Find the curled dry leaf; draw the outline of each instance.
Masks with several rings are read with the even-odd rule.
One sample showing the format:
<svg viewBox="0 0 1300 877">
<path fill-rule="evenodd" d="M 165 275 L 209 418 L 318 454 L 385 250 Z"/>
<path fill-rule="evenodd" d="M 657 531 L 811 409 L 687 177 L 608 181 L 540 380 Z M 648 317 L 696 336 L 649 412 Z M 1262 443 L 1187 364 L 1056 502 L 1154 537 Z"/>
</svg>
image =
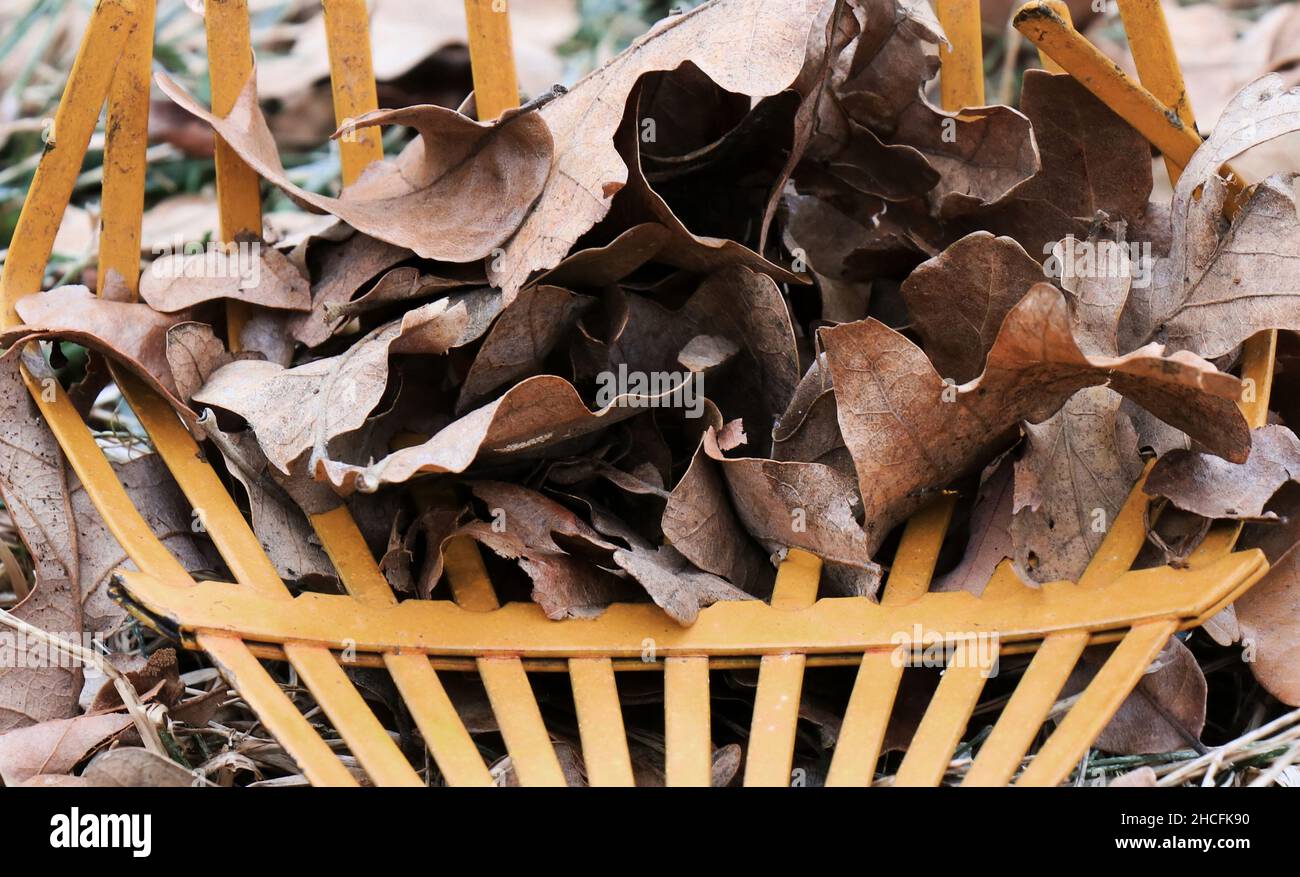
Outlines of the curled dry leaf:
<svg viewBox="0 0 1300 877">
<path fill-rule="evenodd" d="M 510 382 L 517 381 L 540 371 L 546 358 L 585 310 L 596 302 L 592 298 L 575 294 L 555 286 L 542 285 L 527 287 L 505 308 L 486 335 L 462 384 L 456 407 L 457 413 L 462 413 L 479 404 L 494 390 Z"/>
<path fill-rule="evenodd" d="M 187 408 L 179 402 L 177 388 L 172 378 L 166 355 L 168 329 L 185 319 L 183 315 L 160 314 L 147 305 L 96 296 L 85 286 L 66 286 L 22 297 L 15 305 L 23 325 L 9 329 L 0 338 L 0 343 L 12 344 L 20 338 L 56 338 L 77 342 L 97 350 L 121 362 L 163 394 L 184 414 Z"/>
<path fill-rule="evenodd" d="M 364 234 L 354 233 L 343 240 L 326 244 L 319 260 L 319 279 L 311 288 L 311 310 L 304 314 L 293 314 L 285 327 L 295 340 L 309 347 L 314 347 L 326 342 L 346 319 L 340 315 L 331 316 L 330 308 L 347 303 L 368 281 L 412 256 L 410 250 Z"/>
<path fill-rule="evenodd" d="M 403 483 L 420 472 L 462 472 L 478 458 L 497 460 L 526 455 L 532 456 L 634 416 L 681 391 L 681 381 L 655 395 L 623 394 L 614 398 L 609 405 L 594 412 L 589 409 L 571 383 L 559 377 L 544 375 L 523 380 L 498 398 L 451 423 L 423 443 L 397 450 L 380 460 L 365 466 L 319 457 L 314 461 L 317 468 L 338 490 L 372 492 L 385 485 Z"/>
<path fill-rule="evenodd" d="M 1231 459 L 1244 459 L 1249 446 L 1249 431 L 1233 400 L 1240 398 L 1241 382 L 1186 352 L 1165 357 L 1157 344 L 1121 357 L 1090 357 L 1081 352 L 1071 336 L 1067 308 L 1061 293 L 1047 284 L 1037 284 L 1008 315 L 988 355 L 982 376 L 961 386 L 945 382 L 915 345 L 875 319 L 820 331 L 835 387 L 841 431 L 854 461 L 864 506 L 868 541 L 875 544 L 924 501 L 925 494 L 989 459 L 1009 442 L 1019 421 L 1041 422 L 1056 412 L 1075 391 L 1104 383 Z"/>
<path fill-rule="evenodd" d="M 1212 274 L 1208 285 L 1231 293 L 1237 279 L 1263 293 L 1258 302 L 1247 299 L 1229 322 L 1231 332 L 1241 329 L 1241 318 L 1254 319 L 1277 312 L 1279 288 L 1267 287 L 1270 275 L 1277 275 L 1278 267 L 1294 261 L 1293 232 L 1281 232 L 1282 241 L 1260 227 L 1259 218 L 1239 217 L 1237 223 L 1243 227 L 1241 254 L 1233 242 L 1221 241 L 1222 212 L 1229 199 L 1227 183 L 1217 174 L 1224 164 L 1247 149 L 1300 129 L 1300 89 L 1284 90 L 1282 78 L 1272 74 L 1256 80 L 1237 94 L 1225 109 L 1210 136 L 1194 154 L 1178 180 L 1170 207 L 1171 246 L 1168 258 L 1157 263 L 1157 281 L 1151 297 L 1141 315 L 1143 325 L 1153 333 L 1177 316 L 1222 249 L 1227 261 L 1223 270 Z M 1229 340 L 1208 326 L 1209 317 L 1201 315 L 1213 307 L 1214 295 L 1209 293 L 1191 315 L 1182 319 L 1175 331 L 1199 344 L 1214 339 L 1210 349 L 1223 346 Z M 1277 216 L 1294 229 L 1294 206 L 1290 216 L 1285 215 L 1285 201 L 1294 202 L 1293 181 L 1287 177 L 1263 184 L 1257 195 L 1262 199 L 1258 209 Z M 1275 263 L 1272 246 L 1265 246 L 1252 260 L 1241 259 L 1252 237 L 1258 241 L 1262 233 L 1265 243 L 1282 247 Z M 1207 339 L 1196 339 L 1197 333 L 1214 333 Z"/>
<path fill-rule="evenodd" d="M 772 3 L 765 0 L 719 0 L 670 17 L 633 42 L 626 51 L 538 111 L 555 137 L 555 159 L 538 202 L 509 243 L 491 278 L 509 298 L 523 286 L 532 272 L 557 266 L 580 236 L 608 213 L 612 197 L 628 182 L 628 169 L 612 142 L 635 84 L 644 73 L 676 69 L 688 60 L 724 90 L 756 97 L 774 95 L 794 82 L 802 67 L 812 27 L 823 4 L 818 0 Z"/>
<path fill-rule="evenodd" d="M 693 624 L 697 619 L 699 610 L 720 601 L 754 599 L 751 595 L 735 587 L 716 575 L 696 569 L 674 547 L 666 545 L 655 548 L 640 542 L 629 549 L 619 549 L 614 552 L 614 562 L 642 586 L 654 602 L 676 621 L 685 626 Z"/>
<path fill-rule="evenodd" d="M 229 363 L 241 359 L 255 359 L 256 354 L 243 353 L 231 354 L 209 325 L 196 322 L 182 322 L 168 328 L 165 340 L 165 354 L 171 376 L 180 399 L 188 404 L 194 393 L 202 387 L 216 370 Z"/>
<path fill-rule="evenodd" d="M 204 302 L 220 299 L 240 301 L 266 308 L 306 311 L 312 306 L 308 281 L 285 255 L 256 238 L 242 237 L 235 242 L 195 253 L 176 253 L 156 259 L 142 274 L 139 287 L 140 297 L 157 312 L 170 313 L 184 310 Z"/>
<path fill-rule="evenodd" d="M 922 100 L 913 103 L 899 116 L 894 133 L 895 140 L 915 148 L 939 174 L 939 181 L 926 195 L 934 215 L 942 219 L 949 219 L 1002 202 L 1021 184 L 1033 177 L 1040 169 L 1038 149 L 1030 120 L 1018 111 L 1004 106 L 966 108 L 957 113 L 938 110 Z"/>
<path fill-rule="evenodd" d="M 946 248 L 942 253 L 917 267 L 902 284 L 901 291 L 934 367 L 946 377 L 961 383 L 976 377 L 983 369 L 984 359 L 1008 313 L 1035 283 L 1044 281 L 1043 267 L 1014 240 L 980 231 L 969 234 Z"/>
<path fill-rule="evenodd" d="M 1295 193 L 1296 175 L 1267 178 L 1253 192 L 1195 282 L 1191 283 L 1174 314 L 1165 325 L 1165 336 L 1174 349 L 1188 349 L 1208 358 L 1224 357 L 1257 332 L 1275 328 L 1300 330 L 1300 293 L 1293 281 L 1300 271 L 1300 224 Z"/>
<path fill-rule="evenodd" d="M 222 118 L 207 111 L 168 77 L 159 73 L 158 86 L 177 104 L 205 121 L 259 174 L 301 201 L 344 220 L 360 232 L 411 250 L 422 257 L 452 262 L 468 262 L 486 257 L 512 235 L 542 190 L 551 167 L 553 144 L 548 124 L 539 113 L 526 110 L 508 112 L 492 123 L 480 123 L 449 109 L 428 105 L 370 112 L 353 121 L 356 128 L 395 124 L 412 126 L 420 134 L 393 160 L 373 163 L 339 199 L 318 195 L 293 185 L 281 164 L 273 137 L 258 105 L 255 77 L 251 74 L 231 112 Z"/>
<path fill-rule="evenodd" d="M 678 551 L 699 568 L 723 577 L 751 595 L 769 593 L 774 579 L 774 569 L 743 528 L 735 510 L 725 482 L 705 446 L 713 434 L 711 425 L 692 458 L 687 470 L 670 494 L 661 522 L 664 537 Z"/>
<path fill-rule="evenodd" d="M 816 463 L 786 462 L 753 458 L 726 458 L 719 447 L 715 431 L 710 427 L 703 439 L 704 452 L 720 465 L 738 512 L 747 529 L 774 553 L 792 546 L 805 549 L 829 561 L 866 570 L 879 571 L 870 556 L 879 544 L 870 542 L 858 519 L 861 506 L 851 478 L 828 466 Z"/>
<path fill-rule="evenodd" d="M 310 450 L 314 461 L 328 460 L 328 443 L 335 437 L 360 428 L 379 401 L 388 382 L 388 358 L 391 353 L 443 354 L 456 343 L 470 320 L 464 302 L 452 306 L 446 298 L 406 313 L 402 318 L 378 328 L 343 353 L 289 369 L 270 362 L 254 360 L 233 361 L 217 370 L 194 398 L 196 402 L 237 413 L 249 423 L 266 458 L 281 472 L 288 474 L 294 463 Z"/>
<path fill-rule="evenodd" d="M 1300 441 L 1292 431 L 1282 425 L 1270 425 L 1253 430 L 1249 456 L 1245 462 L 1236 465 L 1213 455 L 1174 449 L 1156 462 L 1145 483 L 1144 490 L 1148 495 L 1166 497 L 1180 508 L 1208 518 L 1227 518 L 1241 520 L 1275 519 L 1276 515 L 1264 509 L 1270 499 L 1288 482 L 1300 481 Z"/>
</svg>

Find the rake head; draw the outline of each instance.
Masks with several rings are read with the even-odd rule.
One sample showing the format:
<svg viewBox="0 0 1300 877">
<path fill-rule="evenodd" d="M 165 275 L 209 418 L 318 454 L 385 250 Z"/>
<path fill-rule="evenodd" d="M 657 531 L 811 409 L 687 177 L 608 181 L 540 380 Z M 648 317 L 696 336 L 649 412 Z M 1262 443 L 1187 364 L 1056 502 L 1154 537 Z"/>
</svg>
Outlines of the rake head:
<svg viewBox="0 0 1300 877">
<path fill-rule="evenodd" d="M 95 505 L 138 569 L 115 574 L 115 593 L 140 620 L 208 655 L 315 785 L 355 785 L 358 779 L 289 699 L 261 661 L 288 661 L 374 785 L 424 785 L 423 780 L 363 699 L 343 665 L 382 667 L 390 674 L 443 777 L 453 785 L 490 784 L 489 770 L 440 681 L 442 671 L 475 671 L 482 680 L 520 783 L 559 786 L 566 780 L 529 675 L 568 673 L 588 778 L 593 785 L 631 785 L 633 771 L 616 680 L 619 673 L 650 672 L 663 675 L 666 781 L 672 785 L 709 785 L 712 774 L 710 670 L 756 666 L 759 671 L 744 777 L 749 785 L 789 785 L 804 672 L 821 665 L 858 667 L 826 782 L 832 785 L 871 785 L 906 667 L 938 663 L 945 670 L 893 781 L 896 786 L 942 783 L 990 675 L 1007 654 L 1033 655 L 963 781 L 971 785 L 1052 785 L 1064 781 L 1174 633 L 1203 623 L 1264 575 L 1267 565 L 1260 551 L 1234 551 L 1235 527 L 1215 529 L 1183 568 L 1130 569 L 1145 538 L 1146 497 L 1139 482 L 1080 581 L 1026 588 L 1004 562 L 981 595 L 928 592 L 954 502 L 942 495 L 908 522 L 880 603 L 863 598 L 816 599 L 822 561 L 792 549 L 780 568 L 771 602 L 721 602 L 703 610 L 693 627 L 680 627 L 655 606 L 619 604 L 593 620 L 550 621 L 535 604 L 499 603 L 473 542 L 452 541 L 446 563 L 453 600 L 397 601 L 345 507 L 310 519 L 348 594 L 291 594 L 189 430 L 162 397 L 128 372 L 117 374 L 119 386 L 228 565 L 235 582 L 197 582 L 151 532 L 66 395 L 24 372 L 34 398 Z M 133 289 L 138 269 L 153 11 L 150 0 L 100 0 L 56 118 L 57 141 L 38 170 L 4 270 L 4 303 L 11 325 L 15 296 L 38 289 L 55 232 L 104 100 L 110 109 L 101 271 L 116 270 Z M 1196 147 L 1180 79 L 1155 2 L 1120 3 L 1129 27 L 1150 26 L 1133 46 L 1149 92 L 1101 62 L 1058 12 L 1021 13 L 1022 28 L 1051 57 L 1163 149 L 1175 172 Z M 341 122 L 376 108 L 364 0 L 326 0 L 336 114 Z M 490 118 L 517 102 L 507 19 L 484 0 L 468 0 L 469 34 L 480 115 Z M 245 0 L 209 1 L 207 11 L 214 113 L 227 113 L 252 68 Z M 939 15 L 951 38 L 941 81 L 944 103 L 953 108 L 983 104 L 977 3 L 939 0 Z M 262 228 L 257 176 L 220 140 L 216 155 L 224 239 Z M 1114 643 L 1110 656 L 1022 771 L 1023 764 L 1086 647 Z M 1259 389 L 1246 414 L 1254 425 L 1264 421 L 1275 340 L 1268 334 L 1248 344 L 1243 369 Z M 353 180 L 383 151 L 370 129 L 340 144 L 345 178 Z M 231 307 L 232 337 L 237 337 L 241 311 Z"/>
</svg>

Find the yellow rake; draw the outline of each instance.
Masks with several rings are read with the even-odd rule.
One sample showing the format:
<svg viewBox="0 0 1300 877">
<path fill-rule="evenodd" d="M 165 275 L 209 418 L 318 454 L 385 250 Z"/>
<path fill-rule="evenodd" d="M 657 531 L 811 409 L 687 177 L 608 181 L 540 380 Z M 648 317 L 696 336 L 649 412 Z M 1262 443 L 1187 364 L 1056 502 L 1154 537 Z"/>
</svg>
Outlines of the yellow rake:
<svg viewBox="0 0 1300 877">
<path fill-rule="evenodd" d="M 170 405 L 125 370 L 118 384 L 230 569 L 236 583 L 197 582 L 153 535 L 69 400 L 25 373 L 32 394 L 94 504 L 138 569 L 117 575 L 117 593 L 141 619 L 207 653 L 314 785 L 357 785 L 357 779 L 278 685 L 261 660 L 288 661 L 374 785 L 419 785 L 425 783 L 362 698 L 341 661 L 387 669 L 447 784 L 489 785 L 492 776 L 439 679 L 443 670 L 478 672 L 521 784 L 563 785 L 565 778 L 528 673 L 569 673 L 587 777 L 592 785 L 631 785 L 634 777 L 615 674 L 643 670 L 663 673 L 667 784 L 708 785 L 712 776 L 710 669 L 759 667 L 744 779 L 748 785 L 789 785 L 804 674 L 809 666 L 859 667 L 827 778 L 830 785 L 871 785 L 908 656 L 897 633 L 943 643 L 949 663 L 893 781 L 896 786 L 940 784 L 999 655 L 1033 653 L 1032 660 L 963 780 L 973 785 L 1054 785 L 1065 780 L 1173 633 L 1201 624 L 1261 578 L 1268 566 L 1259 551 L 1233 551 L 1237 526 L 1216 527 L 1184 568 L 1130 569 L 1145 538 L 1146 496 L 1137 485 L 1080 581 L 1028 588 L 1003 564 L 982 596 L 927 592 L 953 508 L 952 496 L 941 497 L 907 523 L 880 604 L 861 598 L 816 599 L 821 560 L 795 549 L 781 565 L 771 603 L 720 603 L 703 610 L 694 626 L 683 629 L 652 605 L 614 605 L 596 620 L 550 621 L 535 604 L 500 603 L 473 542 L 452 542 L 446 563 L 453 601 L 397 601 L 345 507 L 310 519 L 348 595 L 290 594 L 222 482 Z M 133 290 L 138 277 L 154 0 L 99 0 L 55 118 L 55 136 L 36 173 L 0 280 L 6 325 L 15 325 L 14 300 L 40 289 L 45 264 L 102 105 L 109 101 L 99 276 L 115 269 Z M 1018 15 L 1018 26 L 1050 57 L 1163 150 L 1175 174 L 1198 144 L 1157 0 L 1120 0 L 1145 89 L 1123 76 L 1049 7 L 1033 3 Z M 335 110 L 340 125 L 377 107 L 364 0 L 324 0 Z M 502 0 L 465 0 L 479 117 L 492 118 L 518 103 L 506 8 Z M 246 0 L 207 0 L 205 6 L 214 113 L 228 113 L 253 67 Z M 983 103 L 978 4 L 972 0 L 939 0 L 938 12 L 952 42 L 941 81 L 944 106 L 955 109 Z M 258 178 L 234 152 L 218 141 L 216 160 L 222 239 L 262 230 Z M 1022 766 L 1085 646 L 1119 644 L 1023 771 Z M 1275 342 L 1268 332 L 1248 343 L 1243 368 L 1257 392 L 1243 407 L 1252 426 L 1264 423 Z M 383 154 L 374 128 L 339 143 L 345 183 Z M 229 313 L 232 341 L 244 316 L 234 306 Z M 646 641 L 654 643 L 654 660 L 642 660 Z"/>
</svg>

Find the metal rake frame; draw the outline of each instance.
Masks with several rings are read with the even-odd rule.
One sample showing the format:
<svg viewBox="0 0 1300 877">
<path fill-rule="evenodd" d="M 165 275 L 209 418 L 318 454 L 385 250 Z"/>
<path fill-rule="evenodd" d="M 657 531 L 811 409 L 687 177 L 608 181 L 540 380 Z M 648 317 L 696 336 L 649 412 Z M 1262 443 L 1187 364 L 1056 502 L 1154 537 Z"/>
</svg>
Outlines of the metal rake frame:
<svg viewBox="0 0 1300 877">
<path fill-rule="evenodd" d="M 565 780 L 527 673 L 567 672 L 571 680 L 586 772 L 592 785 L 631 785 L 633 773 L 614 674 L 642 670 L 664 673 L 666 778 L 669 785 L 709 785 L 711 770 L 709 669 L 758 665 L 759 677 L 744 778 L 747 785 L 789 785 L 804 669 L 823 665 L 859 666 L 828 776 L 829 785 L 870 785 L 913 641 L 900 643 L 899 631 L 944 643 L 949 663 L 894 779 L 896 785 L 940 784 L 998 654 L 1033 652 L 1032 660 L 964 779 L 966 785 L 1005 785 L 1016 775 L 1085 647 L 1117 641 L 1118 645 L 1017 780 L 1023 786 L 1063 782 L 1174 632 L 1199 625 L 1250 587 L 1268 568 L 1260 551 L 1232 551 L 1240 527 L 1217 525 L 1183 568 L 1130 569 L 1145 538 L 1146 499 L 1139 481 L 1080 581 L 1026 588 L 1004 563 L 979 599 L 964 593 L 927 593 L 955 500 L 945 494 L 908 521 L 879 605 L 864 598 L 816 599 L 821 561 L 795 548 L 781 565 L 771 603 L 720 603 L 703 610 L 694 626 L 682 629 L 652 605 L 615 605 L 595 620 L 550 621 L 535 604 L 499 604 L 474 543 L 452 541 L 446 563 L 453 601 L 397 601 L 345 506 L 310 519 L 348 595 L 290 594 L 201 449 L 171 407 L 137 377 L 119 370 L 117 382 L 237 581 L 197 583 L 151 532 L 65 393 L 48 391 L 24 370 L 32 394 L 92 501 L 139 571 L 118 572 L 114 590 L 137 617 L 207 653 L 314 785 L 355 785 L 359 782 L 269 674 L 260 659 L 288 661 L 371 780 L 376 785 L 424 784 L 342 669 L 340 650 L 356 651 L 356 664 L 386 667 L 448 784 L 488 785 L 490 772 L 439 680 L 440 669 L 478 671 L 519 779 L 525 785 L 563 785 Z M 36 172 L 0 280 L 5 326 L 15 325 L 15 298 L 40 289 L 45 264 L 101 108 L 109 101 L 99 273 L 116 270 L 134 292 L 138 280 L 154 0 L 99 0 L 56 115 L 54 136 Z M 1157 0 L 1119 0 L 1145 89 L 1124 76 L 1068 25 L 1059 5 L 1032 3 L 1017 16 L 1018 26 L 1051 58 L 1164 151 L 1174 175 L 1199 144 Z M 324 0 L 336 118 L 340 125 L 377 107 L 364 0 Z M 492 119 L 519 102 L 503 0 L 465 0 L 479 116 Z M 253 68 L 246 0 L 205 0 L 213 112 L 228 113 Z M 938 13 L 951 41 L 941 76 L 942 103 L 951 110 L 984 103 L 977 1 L 938 0 Z M 218 137 L 216 159 L 222 239 L 262 230 L 259 182 L 255 173 Z M 1243 407 L 1252 427 L 1265 421 L 1276 334 L 1264 333 L 1247 344 L 1242 369 L 1257 391 Z M 363 129 L 339 142 L 345 183 L 383 154 L 376 129 Z M 237 339 L 245 308 L 233 303 L 228 310 L 231 339 Z M 654 642 L 655 661 L 641 660 L 645 640 Z"/>
</svg>

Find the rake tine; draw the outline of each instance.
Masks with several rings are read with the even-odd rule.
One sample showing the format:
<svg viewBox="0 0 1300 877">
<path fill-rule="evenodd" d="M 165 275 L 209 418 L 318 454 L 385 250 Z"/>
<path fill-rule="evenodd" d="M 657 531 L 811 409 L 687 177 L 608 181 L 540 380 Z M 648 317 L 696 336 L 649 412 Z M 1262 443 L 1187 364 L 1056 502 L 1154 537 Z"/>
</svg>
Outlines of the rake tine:
<svg viewBox="0 0 1300 877">
<path fill-rule="evenodd" d="M 218 665 L 222 673 L 254 711 L 260 720 L 295 761 L 311 784 L 319 786 L 357 786 L 358 782 L 337 756 L 320 737 L 241 640 L 235 637 L 203 634 L 197 637 L 197 643 Z"/>
<path fill-rule="evenodd" d="M 1142 488 L 1155 461 L 1149 461 L 1139 479 L 1133 487 L 1078 582 L 1080 588 L 1095 589 L 1110 583 L 1130 569 L 1146 540 L 1146 516 L 1149 499 Z"/>
<path fill-rule="evenodd" d="M 711 713 L 709 691 L 709 666 L 707 657 L 672 657 L 664 660 L 666 770 L 666 785 L 672 786 L 709 787 L 712 779 Z"/>
<path fill-rule="evenodd" d="M 895 778 L 895 786 L 936 786 L 940 784 L 982 691 L 996 657 L 997 644 L 990 649 L 982 648 L 974 636 L 957 642 L 937 690 L 925 713 Z"/>
<path fill-rule="evenodd" d="M 197 445 L 164 401 L 128 373 L 118 375 L 122 388 L 184 494 L 200 513 L 205 528 L 240 583 L 269 596 L 288 599 L 289 593 L 250 527 L 210 466 L 201 458 Z M 423 785 L 327 648 L 300 644 L 285 646 L 285 654 L 375 783 L 382 785 Z M 99 508 L 100 494 L 117 496 L 138 516 L 111 469 L 82 479 Z M 80 453 L 58 436 L 74 465 L 90 453 L 89 449 Z M 153 539 L 150 548 L 175 561 L 162 544 Z M 82 424 L 80 441 L 70 436 L 72 442 L 95 444 Z M 247 655 L 242 667 L 257 663 L 245 644 L 238 643 Z M 173 574 L 169 581 L 190 581 L 182 567 L 180 578 Z M 102 453 L 96 453 L 99 463 L 108 468 Z M 141 522 L 143 533 L 153 536 L 147 525 Z M 229 644 L 226 649 L 228 662 L 229 652 L 237 647 Z"/>
<path fill-rule="evenodd" d="M 369 164 L 383 158 L 381 130 L 374 127 L 359 129 L 349 127 L 349 121 L 378 108 L 376 83 L 372 64 L 369 22 L 365 0 L 323 0 L 336 125 L 346 129 L 340 140 L 340 154 L 344 186 L 349 185 L 357 179 Z"/>
<path fill-rule="evenodd" d="M 522 663 L 518 658 L 481 658 L 476 662 L 520 782 L 526 785 L 565 785 L 565 779 Z M 476 106 L 480 120 L 489 120 L 519 103 L 506 0 L 465 0 Z M 474 610 L 498 609 L 499 604 L 475 544 L 467 538 L 458 538 L 448 546 L 446 564 L 455 599 L 460 606 Z"/>
<path fill-rule="evenodd" d="M 185 495 L 199 512 L 207 531 L 239 582 L 269 596 L 288 598 L 289 593 L 249 526 L 209 465 L 201 459 L 198 447 L 164 401 L 125 372 L 119 376 L 124 392 Z M 367 772 L 379 785 L 424 785 L 326 647 L 297 644 L 285 646 L 285 654 Z M 81 430 L 69 429 L 69 437 L 58 436 L 74 465 L 85 458 L 109 470 L 81 478 L 99 508 L 100 494 L 117 499 L 139 517 L 101 452 L 89 457 L 90 449 L 80 450 L 64 441 L 95 444 L 83 424 Z M 180 567 L 142 521 L 143 539 L 151 552 L 158 552 Z M 182 568 L 178 577 L 174 571 L 168 581 L 191 581 Z M 249 652 L 246 661 L 257 662 Z"/>
<path fill-rule="evenodd" d="M 41 290 L 44 271 L 100 113 L 110 89 L 115 63 L 122 51 L 137 14 L 134 0 L 100 0 L 93 12 L 57 110 L 44 155 L 38 165 L 14 231 L 0 279 L 0 297 L 3 301 L 3 322 L 6 327 L 20 323 L 14 307 L 18 298 Z"/>
<path fill-rule="evenodd" d="M 544 722 L 534 693 L 522 664 L 517 658 L 489 658 L 478 658 L 476 663 L 520 783 L 526 786 L 563 786 L 567 784 Z"/>
<path fill-rule="evenodd" d="M 138 377 L 125 369 L 115 373 L 119 386 L 184 495 L 194 509 L 205 530 L 238 582 L 270 597 L 288 597 L 289 593 L 252 530 L 212 467 L 204 460 L 201 450 L 168 403 L 144 384 Z M 88 490 L 102 490 L 108 472 L 82 480 Z M 64 445 L 72 459 L 79 457 L 68 445 Z"/>
<path fill-rule="evenodd" d="M 470 611 L 487 612 L 499 608 L 499 603 L 475 542 L 468 537 L 460 536 L 448 541 L 445 551 L 445 564 L 453 598 L 458 605 Z"/>
<path fill-rule="evenodd" d="M 98 270 L 100 278 L 106 278 L 108 271 L 115 270 L 127 284 L 134 299 L 137 290 L 140 262 L 148 132 L 155 11 L 155 0 L 141 0 L 137 8 L 138 21 L 129 37 L 114 75 L 109 100 L 101 195 L 101 214 Z M 103 293 L 105 282 L 101 279 L 98 292 Z"/>
<path fill-rule="evenodd" d="M 1015 27 L 1114 112 L 1125 120 L 1180 167 L 1185 166 L 1201 143 L 1200 137 L 1153 94 L 1129 78 L 1102 53 L 1045 3 L 1031 2 L 1020 8 L 1014 19 Z"/>
<path fill-rule="evenodd" d="M 383 660 L 440 770 L 451 786 L 491 786 L 491 776 L 479 752 L 426 655 L 384 652 Z M 335 509 L 312 517 L 313 527 L 348 593 L 364 603 L 381 606 L 396 606 L 398 601 L 375 563 L 364 538 L 346 506 L 341 505 Z"/>
<path fill-rule="evenodd" d="M 826 782 L 827 786 L 867 786 L 871 784 L 902 676 L 905 660 L 894 650 L 875 650 L 864 653 L 845 714 Z M 940 549 L 955 505 L 955 495 L 945 494 L 914 514 L 906 524 L 881 601 L 882 605 L 897 606 L 911 602 L 927 592 Z"/>
<path fill-rule="evenodd" d="M 763 655 L 761 661 L 743 783 L 748 786 L 786 786 L 790 784 L 802 684 L 806 661 L 804 654 Z M 796 610 L 812 605 L 816 598 L 822 562 L 815 554 L 792 548 L 779 569 L 771 602 L 774 608 Z"/>
<path fill-rule="evenodd" d="M 845 786 L 862 787 L 871 785 L 903 673 L 903 660 L 892 651 L 873 651 L 865 654 L 857 675 L 834 751 L 826 782 L 827 786 Z"/>
<path fill-rule="evenodd" d="M 427 747 L 448 784 L 452 786 L 491 786 L 492 779 L 483 759 L 427 657 L 420 655 L 397 655 L 385 654 L 384 662 L 423 737 Z"/>
<path fill-rule="evenodd" d="M 591 786 L 631 786 L 635 783 L 612 661 L 608 658 L 571 659 L 568 664 L 588 781 Z"/>
<path fill-rule="evenodd" d="M 1051 9 L 1066 23 L 1072 27 L 1072 17 L 1068 5 L 1062 0 L 1044 0 L 1044 5 Z M 1056 74 L 1065 73 L 1064 69 L 1040 48 L 1038 52 L 1040 63 L 1046 71 Z"/>
<path fill-rule="evenodd" d="M 519 103 L 517 76 L 511 45 L 508 0 L 465 0 L 471 66 L 477 114 L 480 121 L 490 121 L 509 109 L 517 107 Z"/>
<path fill-rule="evenodd" d="M 1187 94 L 1182 74 L 1172 43 L 1165 16 L 1159 0 L 1120 0 L 1118 6 L 1140 81 L 1162 103 L 1173 111 L 1188 130 L 1196 132 L 1196 124 Z M 1176 184 L 1182 166 L 1166 155 L 1165 162 L 1171 184 Z"/>
<path fill-rule="evenodd" d="M 425 785 L 365 702 L 332 653 L 322 647 L 297 644 L 285 644 L 285 654 L 351 751 L 378 786 L 421 786 Z"/>
<path fill-rule="evenodd" d="M 1015 785 L 1034 786 L 1053 786 L 1065 781 L 1082 755 L 1102 731 L 1143 676 L 1152 661 L 1179 626 L 1175 620 L 1157 620 L 1135 625 L 1119 644 L 1017 781 Z"/>
<path fill-rule="evenodd" d="M 247 0 L 205 0 L 204 9 L 210 80 L 212 113 L 222 117 L 230 112 L 254 70 Z M 259 177 L 222 138 L 214 134 L 216 181 L 222 240 L 231 243 L 241 232 L 261 236 L 263 228 Z M 228 344 L 233 353 L 240 350 L 242 329 L 252 311 L 246 303 L 230 300 L 226 306 Z"/>
<path fill-rule="evenodd" d="M 956 494 L 943 494 L 912 516 L 905 526 L 885 588 L 882 604 L 892 606 L 903 605 L 922 596 L 928 591 L 935 566 L 956 502 Z"/>
<path fill-rule="evenodd" d="M 565 786 L 566 782 L 522 661 L 513 657 L 481 657 L 475 661 L 520 783 L 530 786 Z M 465 536 L 450 542 L 444 560 L 454 599 L 463 608 L 486 613 L 500 607 L 475 543 Z"/>
<path fill-rule="evenodd" d="M 1058 695 L 1090 638 L 1086 632 L 1054 634 L 1046 638 L 1035 655 L 963 781 L 963 786 L 1004 786 L 1008 784 L 1054 705 Z"/>
<path fill-rule="evenodd" d="M 983 106 L 985 102 L 981 20 L 979 0 L 936 0 L 935 10 L 950 45 L 946 48 L 941 46 L 940 93 L 943 109 L 955 111 L 964 107 Z"/>
</svg>

